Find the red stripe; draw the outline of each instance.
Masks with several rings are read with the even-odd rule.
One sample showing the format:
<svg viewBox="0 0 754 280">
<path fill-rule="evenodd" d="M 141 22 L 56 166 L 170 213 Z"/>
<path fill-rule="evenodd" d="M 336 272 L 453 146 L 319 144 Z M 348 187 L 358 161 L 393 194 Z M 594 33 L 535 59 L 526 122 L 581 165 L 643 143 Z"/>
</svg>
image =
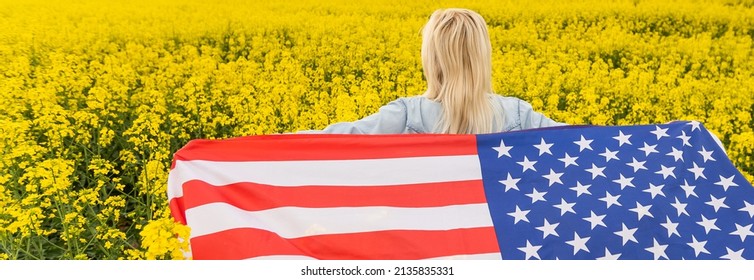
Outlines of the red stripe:
<svg viewBox="0 0 754 280">
<path fill-rule="evenodd" d="M 185 207 L 184 198 L 182 197 L 178 197 L 171 199 L 169 202 L 169 208 L 171 212 L 172 215 L 176 221 L 184 225 L 188 224 L 187 223 L 185 215 L 185 211 L 187 208 Z"/>
<path fill-rule="evenodd" d="M 430 156 L 471 155 L 477 154 L 476 139 L 473 135 L 442 135 L 432 134 L 386 135 L 306 135 L 288 134 L 284 135 L 251 136 L 222 140 L 193 140 L 174 154 L 174 159 L 181 160 L 240 161 L 333 160 L 417 157 Z"/>
<path fill-rule="evenodd" d="M 400 185 L 392 186 L 358 186 L 352 187 L 328 186 L 280 187 L 245 182 L 222 186 L 214 186 L 199 180 L 187 181 L 183 186 L 183 201 L 185 209 L 215 202 L 222 202 L 230 204 L 244 210 L 253 211 L 262 210 L 284 206 L 313 207 L 347 207 L 370 206 L 421 207 L 430 207 L 451 205 L 485 203 L 486 199 L 482 182 L 481 180 Z"/>
<path fill-rule="evenodd" d="M 498 253 L 499 249 L 495 235 L 494 228 L 490 227 L 459 229 L 440 231 L 418 231 L 402 230 L 313 236 L 291 239 L 282 238 L 276 234 L 265 230 L 246 228 L 230 230 L 190 239 L 194 259 L 243 259 L 263 256 L 286 255 L 303 255 L 318 259 L 339 260 L 357 260 L 370 259 L 383 260 L 406 259 L 422 259 L 456 255 L 473 254 Z"/>
</svg>

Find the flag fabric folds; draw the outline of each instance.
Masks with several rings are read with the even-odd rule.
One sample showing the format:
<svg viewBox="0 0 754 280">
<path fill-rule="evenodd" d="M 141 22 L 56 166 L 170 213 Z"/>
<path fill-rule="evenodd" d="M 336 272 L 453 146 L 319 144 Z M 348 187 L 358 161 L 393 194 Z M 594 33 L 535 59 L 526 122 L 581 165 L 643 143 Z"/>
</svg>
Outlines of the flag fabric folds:
<svg viewBox="0 0 754 280">
<path fill-rule="evenodd" d="M 676 122 L 667 124 L 630 126 L 571 126 L 503 133 L 475 135 L 284 135 L 252 136 L 221 140 L 194 140 L 175 153 L 168 181 L 168 195 L 172 217 L 191 228 L 190 240 L 193 259 L 646 259 L 754 259 L 754 188 L 732 164 L 710 133 L 699 122 Z"/>
</svg>

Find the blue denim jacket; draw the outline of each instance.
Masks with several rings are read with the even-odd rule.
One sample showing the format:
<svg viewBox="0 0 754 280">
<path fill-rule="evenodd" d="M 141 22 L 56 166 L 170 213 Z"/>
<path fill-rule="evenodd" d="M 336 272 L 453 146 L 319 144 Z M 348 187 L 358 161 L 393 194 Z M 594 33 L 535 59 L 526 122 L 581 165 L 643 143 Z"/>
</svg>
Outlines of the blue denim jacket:
<svg viewBox="0 0 754 280">
<path fill-rule="evenodd" d="M 298 133 L 358 134 L 394 134 L 417 133 L 432 133 L 440 117 L 442 110 L 442 105 L 421 95 L 417 96 L 400 98 L 389 103 L 380 108 L 378 112 L 353 122 L 343 122 L 330 125 L 322 130 L 311 130 L 299 131 Z M 540 113 L 534 111 L 530 104 L 520 99 L 513 97 L 506 97 L 495 94 L 490 94 L 496 110 L 504 115 L 503 124 L 501 132 L 563 125 L 567 124 L 554 121 Z"/>
</svg>

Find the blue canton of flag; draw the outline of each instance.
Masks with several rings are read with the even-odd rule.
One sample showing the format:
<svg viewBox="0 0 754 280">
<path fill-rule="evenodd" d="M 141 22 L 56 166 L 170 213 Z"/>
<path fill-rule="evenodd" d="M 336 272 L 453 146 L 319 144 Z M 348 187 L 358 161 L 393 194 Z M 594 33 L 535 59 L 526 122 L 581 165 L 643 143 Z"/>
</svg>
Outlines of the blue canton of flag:
<svg viewBox="0 0 754 280">
<path fill-rule="evenodd" d="M 544 129 L 536 134 L 521 132 L 481 135 L 477 138 L 485 189 L 503 259 L 754 259 L 754 188 L 731 163 L 723 150 L 708 131 L 699 122 L 676 122 L 660 125 Z"/>
</svg>

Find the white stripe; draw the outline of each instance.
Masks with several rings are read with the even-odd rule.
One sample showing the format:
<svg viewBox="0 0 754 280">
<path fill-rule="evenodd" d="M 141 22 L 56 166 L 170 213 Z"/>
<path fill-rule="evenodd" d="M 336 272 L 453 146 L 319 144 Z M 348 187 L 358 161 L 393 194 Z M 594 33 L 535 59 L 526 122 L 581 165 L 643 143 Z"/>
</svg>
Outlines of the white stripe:
<svg viewBox="0 0 754 280">
<path fill-rule="evenodd" d="M 269 256 L 261 256 L 244 259 L 245 260 L 319 260 L 317 259 L 309 256 L 297 255 L 273 255 Z"/>
<path fill-rule="evenodd" d="M 485 254 L 472 254 L 460 255 L 446 256 L 434 258 L 424 259 L 427 260 L 501 260 L 502 258 L 501 253 L 489 253 Z"/>
<path fill-rule="evenodd" d="M 255 228 L 273 232 L 284 238 L 293 238 L 329 234 L 352 233 L 388 230 L 446 230 L 464 228 L 493 227 L 493 225 L 487 204 L 473 204 L 418 208 L 388 207 L 381 206 L 371 207 L 304 208 L 298 207 L 283 207 L 258 211 L 246 211 L 225 203 L 210 203 L 186 210 L 187 223 L 191 226 L 191 237 L 196 237 L 236 228 Z"/>
<path fill-rule="evenodd" d="M 481 179 L 481 170 L 478 155 L 464 155 L 462 156 L 447 156 L 381 159 L 353 160 L 291 161 L 227 162 L 197 160 L 187 161 L 177 161 L 168 178 L 168 199 L 183 196 L 182 184 L 191 180 L 201 180 L 207 183 L 218 186 L 241 182 L 250 182 L 278 186 L 326 185 L 331 186 L 375 186 L 473 180 Z"/>
</svg>

